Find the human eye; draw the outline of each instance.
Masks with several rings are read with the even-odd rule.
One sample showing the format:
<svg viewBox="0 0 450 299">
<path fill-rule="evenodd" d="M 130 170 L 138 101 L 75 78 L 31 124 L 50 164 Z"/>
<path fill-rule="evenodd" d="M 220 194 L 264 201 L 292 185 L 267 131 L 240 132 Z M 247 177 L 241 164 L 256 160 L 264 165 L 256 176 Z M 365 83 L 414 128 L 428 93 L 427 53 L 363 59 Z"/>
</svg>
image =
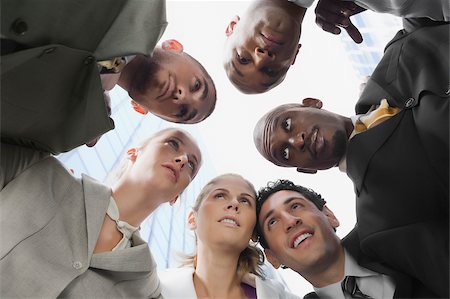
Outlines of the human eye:
<svg viewBox="0 0 450 299">
<path fill-rule="evenodd" d="M 190 90 L 194 92 L 197 91 L 201 88 L 201 81 L 198 79 L 196 79 L 192 87 L 192 90 Z"/>
<path fill-rule="evenodd" d="M 245 65 L 249 63 L 250 61 L 250 60 L 240 55 L 238 54 L 240 53 L 236 53 L 236 57 L 238 61 L 240 64 Z"/>
<path fill-rule="evenodd" d="M 218 192 L 220 193 L 215 194 L 214 198 L 219 199 L 224 199 L 225 198 L 225 194 L 222 192 Z"/>
<path fill-rule="evenodd" d="M 241 197 L 239 201 L 244 204 L 251 206 L 251 201 L 246 197 Z"/>
<path fill-rule="evenodd" d="M 272 218 L 268 220 L 267 225 L 267 226 L 269 230 L 277 223 L 276 219 Z"/>
<path fill-rule="evenodd" d="M 294 210 L 298 209 L 302 207 L 303 207 L 303 205 L 299 203 L 294 203 L 291 205 L 291 209 Z"/>
<path fill-rule="evenodd" d="M 290 132 L 291 126 L 291 118 L 287 118 L 282 122 L 282 126 L 284 130 L 288 132 L 289 130 Z"/>
<path fill-rule="evenodd" d="M 282 149 L 282 156 L 284 160 L 289 160 L 289 148 L 286 147 L 286 149 L 285 147 L 283 151 Z"/>
<path fill-rule="evenodd" d="M 196 169 L 196 167 L 195 163 L 189 160 L 188 162 L 188 166 L 191 170 L 192 173 L 194 173 Z"/>
<path fill-rule="evenodd" d="M 167 140 L 167 142 L 173 149 L 178 150 L 179 148 L 179 142 L 175 139 L 171 139 Z"/>
</svg>

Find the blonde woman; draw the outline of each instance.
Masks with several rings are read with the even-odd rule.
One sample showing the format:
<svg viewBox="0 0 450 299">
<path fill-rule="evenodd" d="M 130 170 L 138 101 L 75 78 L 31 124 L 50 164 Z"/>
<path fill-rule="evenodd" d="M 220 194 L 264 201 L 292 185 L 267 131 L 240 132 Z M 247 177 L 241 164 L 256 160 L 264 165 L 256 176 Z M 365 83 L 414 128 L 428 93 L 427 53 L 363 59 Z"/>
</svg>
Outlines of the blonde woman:
<svg viewBox="0 0 450 299">
<path fill-rule="evenodd" d="M 161 296 L 155 263 L 147 245 L 137 232 L 141 222 L 163 203 L 175 200 L 196 175 L 201 164 L 201 153 L 196 143 L 188 133 L 177 129 L 167 129 L 157 133 L 138 147 L 129 150 L 122 175 L 111 189 L 84 175 L 80 180 L 76 178 L 56 159 L 49 154 L 31 149 L 2 143 L 1 154 L 0 191 L 0 225 L 2 240 L 0 247 L 1 298 L 23 298 L 27 297 L 46 298 L 66 297 L 87 298 L 144 298 Z"/>
<path fill-rule="evenodd" d="M 245 298 L 298 298 L 284 291 L 284 287 L 278 282 L 263 279 L 260 267 L 262 263 L 262 252 L 254 246 L 248 245 L 254 230 L 256 219 L 256 193 L 252 184 L 240 176 L 233 174 L 226 174 L 217 177 L 211 181 L 202 189 L 188 218 L 189 227 L 195 231 L 197 242 L 197 253 L 192 259 L 191 266 L 172 269 L 160 273 L 162 288 L 162 294 L 165 299 L 192 298 L 230 298 L 234 299 Z"/>
</svg>

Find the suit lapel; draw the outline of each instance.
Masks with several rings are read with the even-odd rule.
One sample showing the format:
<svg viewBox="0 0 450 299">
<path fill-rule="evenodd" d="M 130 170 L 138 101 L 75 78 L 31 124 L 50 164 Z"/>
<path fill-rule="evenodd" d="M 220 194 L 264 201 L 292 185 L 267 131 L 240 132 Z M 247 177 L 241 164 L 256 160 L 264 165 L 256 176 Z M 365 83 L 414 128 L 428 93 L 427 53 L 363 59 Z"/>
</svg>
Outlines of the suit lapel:
<svg viewBox="0 0 450 299">
<path fill-rule="evenodd" d="M 394 298 L 407 298 L 412 296 L 412 280 L 407 276 L 390 268 L 385 266 L 379 262 L 369 257 L 362 252 L 360 248 L 360 242 L 358 232 L 358 227 L 356 226 L 348 235 L 343 238 L 342 243 L 344 247 L 351 256 L 356 260 L 359 265 L 375 272 L 383 274 L 389 276 L 393 279 L 395 283 L 395 287 Z"/>
<path fill-rule="evenodd" d="M 82 177 L 83 186 L 86 211 L 86 220 L 88 243 L 88 259 L 90 259 L 93 253 L 95 246 L 97 242 L 100 230 L 104 219 L 111 194 L 111 190 L 88 176 L 83 174 Z"/>
<path fill-rule="evenodd" d="M 388 139 L 400 122 L 403 117 L 405 111 L 401 111 L 390 119 L 366 131 L 356 135 L 350 140 L 347 151 L 347 174 L 353 182 L 356 190 L 357 196 L 359 196 L 370 160 L 377 151 Z"/>
</svg>

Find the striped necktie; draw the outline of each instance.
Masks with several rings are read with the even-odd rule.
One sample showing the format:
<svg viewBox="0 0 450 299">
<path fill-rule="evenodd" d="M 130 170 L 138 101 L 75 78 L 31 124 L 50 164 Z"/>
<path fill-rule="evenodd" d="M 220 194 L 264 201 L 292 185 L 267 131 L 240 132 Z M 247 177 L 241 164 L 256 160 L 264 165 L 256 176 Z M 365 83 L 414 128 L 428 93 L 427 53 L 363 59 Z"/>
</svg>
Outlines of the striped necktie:
<svg viewBox="0 0 450 299">
<path fill-rule="evenodd" d="M 373 299 L 373 298 L 361 292 L 356 283 L 356 278 L 353 276 L 346 276 L 342 282 L 341 285 L 342 289 L 344 293 L 348 293 L 352 298 L 365 299 Z"/>
</svg>

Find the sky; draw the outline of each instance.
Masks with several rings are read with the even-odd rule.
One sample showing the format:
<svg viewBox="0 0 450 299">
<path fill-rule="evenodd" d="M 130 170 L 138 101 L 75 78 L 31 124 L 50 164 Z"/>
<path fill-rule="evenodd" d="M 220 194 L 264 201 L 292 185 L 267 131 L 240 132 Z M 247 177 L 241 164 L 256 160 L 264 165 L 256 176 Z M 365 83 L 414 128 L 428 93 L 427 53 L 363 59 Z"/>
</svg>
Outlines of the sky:
<svg viewBox="0 0 450 299">
<path fill-rule="evenodd" d="M 336 168 L 319 172 L 314 175 L 299 173 L 293 168 L 283 168 L 275 166 L 260 156 L 253 143 L 253 129 L 257 120 L 269 110 L 281 104 L 299 102 L 304 98 L 311 97 L 321 99 L 324 104 L 323 108 L 347 116 L 353 115 L 356 101 L 358 97 L 361 80 L 355 72 L 339 38 L 323 31 L 315 25 L 313 8 L 308 10 L 305 17 L 300 42 L 302 46 L 295 64 L 290 69 L 284 82 L 277 87 L 266 93 L 258 95 L 245 95 L 240 93 L 228 80 L 222 66 L 222 58 L 225 39 L 225 29 L 229 21 L 236 15 L 243 16 L 249 1 L 167 1 L 167 17 L 169 24 L 161 40 L 176 39 L 184 45 L 184 50 L 193 56 L 203 64 L 215 81 L 218 97 L 215 111 L 204 121 L 196 125 L 201 132 L 209 154 L 208 158 L 213 160 L 214 166 L 218 174 L 233 172 L 240 174 L 252 182 L 257 189 L 270 181 L 283 178 L 313 189 L 324 197 L 328 206 L 335 214 L 342 224 L 336 233 L 342 238 L 355 226 L 355 203 L 352 183 L 348 177 Z M 302 296 L 313 289 L 302 277 L 290 270 L 279 270 L 292 292 Z"/>
</svg>

